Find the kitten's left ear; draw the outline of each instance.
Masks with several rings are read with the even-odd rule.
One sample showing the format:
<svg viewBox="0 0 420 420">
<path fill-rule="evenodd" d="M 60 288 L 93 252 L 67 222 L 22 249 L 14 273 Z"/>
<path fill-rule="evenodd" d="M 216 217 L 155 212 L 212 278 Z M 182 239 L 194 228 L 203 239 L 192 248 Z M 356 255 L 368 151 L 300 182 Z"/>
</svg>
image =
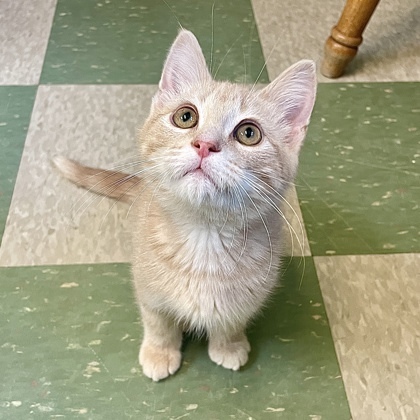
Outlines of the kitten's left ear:
<svg viewBox="0 0 420 420">
<path fill-rule="evenodd" d="M 207 80 L 211 79 L 201 48 L 196 38 L 191 31 L 181 30 L 174 42 L 170 50 L 167 58 L 164 67 L 159 85 L 160 92 L 177 93 L 182 91 L 184 87 L 188 87 L 205 82 Z"/>
<path fill-rule="evenodd" d="M 268 100 L 273 103 L 279 123 L 279 124 L 288 126 L 289 130 L 286 140 L 293 148 L 299 149 L 304 139 L 315 101 L 317 83 L 315 62 L 308 60 L 301 60 L 290 67 L 260 92 Z"/>
</svg>

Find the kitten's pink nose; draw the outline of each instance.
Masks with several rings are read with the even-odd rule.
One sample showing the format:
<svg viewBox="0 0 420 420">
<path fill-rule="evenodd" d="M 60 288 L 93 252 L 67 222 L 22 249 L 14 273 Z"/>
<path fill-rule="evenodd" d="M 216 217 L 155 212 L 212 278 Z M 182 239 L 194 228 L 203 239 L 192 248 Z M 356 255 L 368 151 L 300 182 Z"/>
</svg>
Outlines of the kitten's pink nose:
<svg viewBox="0 0 420 420">
<path fill-rule="evenodd" d="M 220 150 L 216 143 L 209 141 L 199 140 L 195 140 L 192 144 L 198 155 L 202 158 L 203 158 L 207 157 L 210 153 L 211 152 L 219 152 Z"/>
</svg>

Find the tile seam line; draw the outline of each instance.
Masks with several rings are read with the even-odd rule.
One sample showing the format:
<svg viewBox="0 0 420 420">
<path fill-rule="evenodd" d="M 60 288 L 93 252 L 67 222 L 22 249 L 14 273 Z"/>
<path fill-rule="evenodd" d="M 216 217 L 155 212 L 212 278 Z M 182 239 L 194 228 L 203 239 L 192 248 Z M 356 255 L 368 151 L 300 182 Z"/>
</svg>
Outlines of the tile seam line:
<svg viewBox="0 0 420 420">
<path fill-rule="evenodd" d="M 87 266 L 110 265 L 127 265 L 131 266 L 133 264 L 129 261 L 111 261 L 107 262 L 89 262 L 67 263 L 43 264 L 14 265 L 0 265 L 0 269 L 25 269 L 30 268 L 51 267 L 58 267 L 63 266 L 67 267 L 78 266 Z M 289 256 L 281 257 L 286 259 L 293 258 L 299 259 L 308 258 L 314 258 L 310 255 L 302 255 L 300 256 Z"/>
<path fill-rule="evenodd" d="M 63 267 L 71 267 L 94 266 L 100 266 L 123 265 L 127 265 L 131 266 L 131 262 L 94 262 L 92 263 L 63 263 L 51 264 L 29 265 L 0 265 L 0 270 L 4 270 L 13 269 L 11 270 L 20 269 L 46 268 Z"/>
<path fill-rule="evenodd" d="M 251 9 L 253 21 L 252 29 L 250 30 L 255 30 L 261 50 L 262 56 L 264 60 L 263 66 L 261 69 L 256 81 L 254 82 L 254 86 L 259 83 L 259 79 L 265 70 L 268 80 L 267 84 L 271 83 L 274 79 L 272 81 L 269 73 L 268 66 L 271 54 L 275 50 L 276 46 L 274 46 L 266 59 L 266 53 L 263 45 L 262 38 L 260 34 L 260 31 L 256 16 L 255 9 L 254 1 L 250 0 Z"/>
<path fill-rule="evenodd" d="M 55 264 L 23 265 L 0 265 L 0 269 L 21 269 L 41 267 L 57 267 L 64 266 L 68 267 L 75 266 L 86 266 L 109 265 L 131 265 L 131 263 L 127 261 L 115 261 L 113 262 L 96 262 L 84 263 L 86 262 L 78 263 L 59 263 Z M 330 258 L 357 257 L 362 257 L 366 256 L 379 257 L 402 256 L 416 255 L 420 255 L 420 252 L 416 252 L 412 253 L 403 253 L 381 254 L 354 254 L 323 256 L 295 256 L 291 258 L 311 258 L 315 259 Z M 290 259 L 290 256 L 284 257 Z"/>
<path fill-rule="evenodd" d="M 122 82 L 108 83 L 75 83 L 71 82 L 67 83 L 47 83 L 43 82 L 43 83 L 23 85 L 19 84 L 20 85 L 11 84 L 13 85 L 1 85 L 4 86 L 48 86 L 46 87 L 55 86 L 61 87 L 74 86 L 80 87 L 101 86 L 107 86 L 111 87 L 120 86 L 135 86 L 133 87 L 142 86 L 158 86 L 159 82 L 155 83 L 126 83 Z M 399 84 L 418 84 L 420 88 L 420 80 L 418 81 L 401 81 L 379 82 L 376 81 L 372 82 L 338 82 L 332 83 L 318 82 L 318 86 L 330 86 L 351 85 L 355 85 L 355 87 L 359 87 L 366 84 L 374 85 Z M 271 81 L 266 83 L 261 83 L 265 85 L 271 83 Z M 252 83 L 247 85 L 252 86 Z"/>
<path fill-rule="evenodd" d="M 357 86 L 360 85 L 379 85 L 394 84 L 392 85 L 399 84 L 420 84 L 420 79 L 412 80 L 376 80 L 368 81 L 370 80 L 363 81 L 359 80 L 359 81 L 342 81 L 335 79 L 330 82 L 322 81 L 318 80 L 317 83 L 319 85 L 335 86 L 344 85 L 348 85 L 346 86 L 353 85 Z"/>
<path fill-rule="evenodd" d="M 46 264 L 39 264 L 17 265 L 0 265 L 0 269 L 6 269 L 13 268 L 11 269 L 20 268 L 29 268 L 52 267 L 77 267 L 90 265 L 94 266 L 99 265 L 131 265 L 131 262 L 127 261 L 111 261 L 107 262 L 93 262 L 87 263 L 83 262 L 77 263 L 68 263 Z"/>
<path fill-rule="evenodd" d="M 342 363 L 337 343 L 337 340 L 333 333 L 330 319 L 329 310 L 327 305 L 325 301 L 324 294 L 323 290 L 321 286 L 319 269 L 316 262 L 317 257 L 313 256 L 312 258 L 316 276 L 316 281 L 317 281 L 321 297 L 322 304 L 324 309 L 325 316 L 327 321 L 328 327 L 332 342 L 335 356 L 344 390 L 344 392 L 348 408 L 350 412 L 350 420 L 355 419 L 355 411 L 351 404 L 351 401 L 349 397 L 351 394 L 351 389 L 349 385 L 345 381 L 343 373 L 344 369 Z"/>
<path fill-rule="evenodd" d="M 405 252 L 397 253 L 399 252 L 393 253 L 374 253 L 354 254 L 350 254 L 328 255 L 312 255 L 312 258 L 316 259 L 321 258 L 333 258 L 348 257 L 369 256 L 376 257 L 397 256 L 419 255 L 420 255 L 420 251 L 418 252 Z"/>
<path fill-rule="evenodd" d="M 18 88 L 34 87 L 36 88 L 40 85 L 36 83 L 31 83 L 33 84 L 0 84 L 0 87 L 3 88 L 13 88 L 20 87 Z"/>
<path fill-rule="evenodd" d="M 47 40 L 46 46 L 43 54 L 43 58 L 42 63 L 41 70 L 39 73 L 37 83 L 38 87 L 40 84 L 45 65 L 45 63 L 48 47 L 50 43 L 51 39 L 51 35 L 54 22 L 58 11 L 57 9 L 57 5 L 59 0 L 55 0 L 54 9 L 54 13 L 52 14 L 52 18 L 50 23 L 50 27 L 48 35 Z"/>
<path fill-rule="evenodd" d="M 13 203 L 13 199 L 15 192 L 16 183 L 19 173 L 22 161 L 23 154 L 24 152 L 30 126 L 31 126 L 33 116 L 39 88 L 39 85 L 13 85 L 13 87 L 23 87 L 25 88 L 30 87 L 34 87 L 34 96 L 32 106 L 29 117 L 28 122 L 27 128 L 24 140 L 19 162 L 17 168 L 16 177 L 13 184 L 13 191 L 11 196 L 9 205 L 7 209 L 7 215 L 5 223 L 3 232 L 0 236 L 0 250 L 3 244 L 4 233 L 7 226 L 10 215 L 10 211 L 12 203 Z M 2 84 L 0 87 L 4 86 Z"/>
<path fill-rule="evenodd" d="M 103 83 L 87 82 L 89 83 L 81 82 L 62 82 L 58 83 L 52 82 L 37 82 L 39 83 L 25 84 L 11 84 L 10 86 L 43 85 L 48 86 L 57 86 L 78 85 L 82 86 L 99 85 L 103 86 L 124 85 L 128 86 L 131 85 L 137 86 L 138 85 L 143 85 L 147 86 L 154 85 L 158 85 L 159 82 L 153 83 L 131 83 L 121 82 Z M 328 82 L 318 81 L 317 84 L 319 85 L 326 86 L 355 85 L 355 87 L 359 87 L 359 85 L 372 85 L 405 84 L 415 84 L 420 85 L 420 79 L 418 80 L 412 80 L 408 81 L 404 80 L 400 81 L 342 81 Z M 265 85 L 271 83 L 271 79 L 268 83 L 260 82 L 256 83 Z M 245 83 L 245 85 L 253 86 L 253 83 Z M 227 81 L 223 80 L 215 79 L 217 81 Z M 4 86 L 8 86 L 10 85 L 5 84 Z"/>
<path fill-rule="evenodd" d="M 355 418 L 354 414 L 354 410 L 351 404 L 349 396 L 351 393 L 351 389 L 346 383 L 343 373 L 344 370 L 342 364 L 340 355 L 338 349 L 337 345 L 337 341 L 333 333 L 331 326 L 330 318 L 328 308 L 325 301 L 324 294 L 323 290 L 321 286 L 320 279 L 319 270 L 316 263 L 316 257 L 312 255 L 311 257 L 312 259 L 316 277 L 316 281 L 318 285 L 320 294 L 321 296 L 321 300 L 328 326 L 328 328 L 332 342 L 334 353 L 342 383 L 347 404 L 348 408 L 350 412 L 350 420 Z"/>
<path fill-rule="evenodd" d="M 122 83 L 103 84 L 101 83 L 87 83 L 89 84 L 81 83 L 56 83 L 58 84 L 52 83 L 53 84 L 45 83 L 40 83 L 37 87 L 62 87 L 60 88 L 67 87 L 85 87 L 83 88 L 90 87 L 120 87 L 124 86 L 129 87 L 138 87 L 142 86 L 147 87 L 158 87 L 158 83 L 154 84 L 131 83 L 130 84 Z"/>
</svg>

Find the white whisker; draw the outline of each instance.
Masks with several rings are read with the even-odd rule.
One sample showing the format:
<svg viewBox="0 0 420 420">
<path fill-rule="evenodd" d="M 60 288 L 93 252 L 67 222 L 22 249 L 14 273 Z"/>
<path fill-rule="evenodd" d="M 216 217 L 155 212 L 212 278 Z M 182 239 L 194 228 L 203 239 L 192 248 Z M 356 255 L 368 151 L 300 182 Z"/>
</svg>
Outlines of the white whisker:
<svg viewBox="0 0 420 420">
<path fill-rule="evenodd" d="M 217 75 L 225 59 L 226 59 L 230 52 L 238 41 L 241 39 L 242 35 L 243 34 L 239 35 L 228 50 L 223 57 L 213 77 L 216 78 Z"/>
<path fill-rule="evenodd" d="M 235 265 L 232 269 L 233 272 L 233 270 L 239 263 L 245 251 L 248 239 L 248 216 L 246 206 L 242 195 L 238 187 L 234 186 L 233 188 L 233 192 L 234 192 L 239 204 L 241 211 L 243 230 L 243 241 L 241 250 L 238 257 Z"/>
<path fill-rule="evenodd" d="M 152 180 L 144 179 L 143 177 L 142 181 L 145 182 L 146 182 L 146 184 L 139 192 L 136 197 L 130 205 L 128 209 L 126 214 L 126 218 L 128 218 L 130 212 L 137 201 L 141 196 L 142 193 L 149 184 L 157 180 L 158 178 L 158 176 L 156 176 L 151 179 Z"/>
<path fill-rule="evenodd" d="M 262 222 L 265 230 L 267 234 L 267 238 L 269 243 L 270 253 L 269 265 L 267 273 L 264 279 L 264 283 L 268 277 L 271 270 L 273 259 L 273 253 L 271 237 L 268 227 L 260 211 L 257 206 L 243 186 L 242 187 L 239 183 L 238 185 L 248 198 L 254 207 Z"/>
<path fill-rule="evenodd" d="M 292 250 L 293 252 L 293 234 L 295 235 L 302 250 L 304 248 L 303 247 L 295 230 L 276 203 L 269 197 L 267 193 L 263 190 L 253 181 L 248 178 L 247 177 L 247 181 L 251 184 L 250 185 L 258 195 L 278 213 L 286 223 L 289 229 L 290 236 L 291 238 Z"/>
<path fill-rule="evenodd" d="M 290 208 L 299 224 L 300 229 L 302 238 L 302 244 L 299 240 L 299 238 L 293 227 L 292 229 L 299 243 L 302 255 L 304 255 L 305 234 L 303 226 L 297 213 L 293 207 L 285 197 L 266 182 L 259 178 L 254 176 L 255 180 L 256 179 L 267 187 L 269 188 L 271 194 L 276 196 Z M 292 227 L 290 223 L 287 221 L 283 212 L 280 212 L 282 216 L 288 225 L 288 226 Z M 293 238 L 292 240 L 292 248 L 293 246 Z M 267 190 L 263 187 L 265 192 Z M 253 176 L 250 172 L 249 175 Z"/>
<path fill-rule="evenodd" d="M 272 180 L 278 181 L 280 184 L 289 185 L 287 186 L 301 187 L 302 185 L 297 184 L 293 181 L 288 181 L 281 177 L 277 177 L 270 173 L 269 178 Z M 251 169 L 250 172 L 257 175 L 267 176 L 267 173 L 266 173 L 262 171 L 258 171 L 254 169 Z"/>
<path fill-rule="evenodd" d="M 154 181 L 157 177 L 154 177 L 151 182 L 148 178 L 152 177 L 148 175 L 148 177 L 142 177 L 141 181 L 143 185 L 146 181 L 146 185 L 142 188 L 141 192 L 140 190 L 131 204 L 130 202 L 130 206 L 127 212 L 125 217 L 127 220 L 130 211 L 135 201 L 140 197 L 142 192 L 143 192 L 147 185 Z M 104 217 L 103 218 L 99 227 L 100 228 L 101 228 L 107 217 L 120 200 L 116 199 L 111 206 Z M 133 184 L 118 198 L 120 198 L 125 194 L 131 190 L 135 185 Z M 102 200 L 106 198 L 106 196 L 102 198 L 100 202 L 102 202 Z M 121 181 L 122 184 L 125 181 Z M 137 183 L 136 186 L 138 185 Z"/>
<path fill-rule="evenodd" d="M 253 19 L 251 19 L 252 23 L 250 24 L 250 28 L 248 44 L 248 57 L 249 67 L 248 72 L 251 78 L 252 71 L 251 73 L 252 63 L 252 59 L 251 55 L 252 51 L 252 40 L 254 33 L 255 27 L 255 23 Z M 244 83 L 247 83 L 246 74 L 247 76 L 246 67 L 246 56 L 244 48 L 243 50 L 244 58 L 245 70 L 245 74 Z"/>
<path fill-rule="evenodd" d="M 252 86 L 248 95 L 248 97 L 253 93 L 258 82 L 262 74 L 265 69 L 270 58 L 275 49 L 276 45 L 274 45 L 270 52 L 261 69 L 255 81 Z"/>
<path fill-rule="evenodd" d="M 272 194 L 278 197 L 290 207 L 298 221 L 301 231 L 302 237 L 301 241 L 294 228 L 291 224 L 287 219 L 284 214 L 272 200 L 270 199 L 265 190 L 266 189 L 262 190 L 263 195 L 269 200 L 269 204 L 277 211 L 285 221 L 288 227 L 291 238 L 291 249 L 292 253 L 291 257 L 293 258 L 293 238 L 292 231 L 295 236 L 297 240 L 302 254 L 301 261 L 303 260 L 303 270 L 300 282 L 299 290 L 301 287 L 302 283 L 306 265 L 304 246 L 305 246 L 305 235 L 303 225 L 300 221 L 299 217 L 294 209 L 285 197 L 268 184 L 260 179 L 256 178 L 261 182 L 270 188 Z M 264 199 L 261 193 L 261 189 L 258 189 L 256 192 Z M 254 184 L 254 188 L 258 188 L 258 185 Z M 290 266 L 291 261 L 290 259 L 289 264 Z"/>
<path fill-rule="evenodd" d="M 149 214 L 150 208 L 151 205 L 156 194 L 160 189 L 162 186 L 164 182 L 164 179 L 160 179 L 162 180 L 158 183 L 153 191 L 152 195 L 148 204 L 147 210 L 145 218 L 147 219 Z"/>
<path fill-rule="evenodd" d="M 211 17 L 211 47 L 210 60 L 209 71 L 211 75 L 213 62 L 214 44 L 214 13 L 215 3 L 212 4 Z"/>
<path fill-rule="evenodd" d="M 75 202 L 70 211 L 71 213 L 71 218 L 73 221 L 73 213 L 78 215 L 80 217 L 84 214 L 93 202 L 95 202 L 96 196 L 88 193 L 94 192 L 97 186 L 114 175 L 110 174 L 102 179 L 84 192 L 82 196 Z M 104 200 L 108 198 L 107 195 L 112 195 L 122 184 L 158 167 L 164 164 L 159 164 L 148 168 L 137 171 L 133 174 L 128 174 L 123 178 L 109 184 L 98 190 L 99 194 L 103 195 L 97 204 L 100 204 Z M 117 198 L 113 206 L 127 193 L 133 188 L 134 188 L 136 184 L 132 184 Z M 98 172 L 98 175 L 103 174 L 106 170 Z M 107 216 L 112 208 L 107 212 Z"/>
<path fill-rule="evenodd" d="M 167 2 L 166 0 L 162 0 L 169 9 L 176 20 L 180 28 L 180 29 L 184 29 L 177 16 L 174 12 L 173 10 Z"/>
</svg>

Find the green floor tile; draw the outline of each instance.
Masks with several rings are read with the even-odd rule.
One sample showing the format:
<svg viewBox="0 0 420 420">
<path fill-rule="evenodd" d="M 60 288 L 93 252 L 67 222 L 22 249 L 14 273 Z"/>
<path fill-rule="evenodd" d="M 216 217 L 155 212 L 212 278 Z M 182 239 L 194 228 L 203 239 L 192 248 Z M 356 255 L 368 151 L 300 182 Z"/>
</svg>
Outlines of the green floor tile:
<svg viewBox="0 0 420 420">
<path fill-rule="evenodd" d="M 0 245 L 3 233 L 17 174 L 31 114 L 35 97 L 36 87 L 32 86 L 0 86 Z"/>
<path fill-rule="evenodd" d="M 379 83 L 375 84 L 320 84 L 317 101 L 307 139 L 301 158 L 298 192 L 306 228 L 313 255 L 395 253 L 420 251 L 419 211 L 420 191 L 420 83 Z"/>
<path fill-rule="evenodd" d="M 127 0 L 123 2 L 107 0 L 58 0 L 57 7 L 41 79 L 42 83 L 131 83 L 154 84 L 158 82 L 166 54 L 179 29 L 179 24 L 195 33 L 199 40 L 214 74 L 217 73 L 217 78 L 251 82 L 255 81 L 264 65 L 264 61 L 252 10 L 250 0 L 220 1 L 207 0 L 198 2 L 163 0 Z M 263 70 L 259 80 L 263 82 L 268 80 L 267 72 Z M 212 58 L 212 31 L 214 35 Z"/>
<path fill-rule="evenodd" d="M 192 339 L 186 340 L 183 366 L 175 376 L 157 384 L 142 376 L 137 360 L 138 347 L 141 334 L 137 312 L 133 299 L 127 265 L 69 266 L 0 269 L 2 289 L 0 293 L 2 378 L 0 392 L 0 418 L 29 418 L 33 419 L 62 418 L 114 419 L 118 418 L 151 419 L 199 418 L 208 420 L 225 418 L 244 419 L 349 419 L 350 415 L 312 259 L 306 259 L 306 268 L 302 278 L 303 260 L 297 258 L 289 261 L 283 284 L 263 314 L 250 329 L 250 341 L 253 348 L 248 365 L 241 372 L 231 372 L 215 365 L 208 359 L 205 343 Z"/>
</svg>

